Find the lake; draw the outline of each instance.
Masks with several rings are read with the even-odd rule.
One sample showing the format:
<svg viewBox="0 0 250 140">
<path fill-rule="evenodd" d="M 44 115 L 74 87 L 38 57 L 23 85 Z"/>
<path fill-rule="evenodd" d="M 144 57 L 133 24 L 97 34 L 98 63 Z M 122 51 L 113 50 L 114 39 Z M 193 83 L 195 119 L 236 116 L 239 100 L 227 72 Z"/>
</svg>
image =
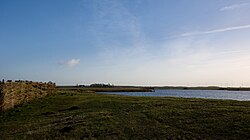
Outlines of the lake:
<svg viewBox="0 0 250 140">
<path fill-rule="evenodd" d="M 236 100 L 241 101 L 250 101 L 250 91 L 236 91 L 218 90 L 166 90 L 158 89 L 154 91 L 156 92 L 100 92 L 103 94 L 114 94 L 130 96 L 144 96 L 163 97 L 173 97 L 192 98 L 196 98 L 215 99 Z"/>
</svg>

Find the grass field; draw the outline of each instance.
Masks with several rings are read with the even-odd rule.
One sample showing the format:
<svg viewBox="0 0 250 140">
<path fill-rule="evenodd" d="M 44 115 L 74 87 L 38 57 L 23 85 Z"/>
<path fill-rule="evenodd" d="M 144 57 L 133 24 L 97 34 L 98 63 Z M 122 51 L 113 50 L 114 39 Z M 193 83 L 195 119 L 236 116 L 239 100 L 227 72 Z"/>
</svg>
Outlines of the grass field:
<svg viewBox="0 0 250 140">
<path fill-rule="evenodd" d="M 80 93 L 75 91 L 65 90 L 60 90 L 57 95 L 34 101 L 30 103 L 26 103 L 21 106 L 0 114 L 0 138 L 3 139 L 250 139 L 250 102 L 229 101 L 217 100 L 194 99 L 146 97 L 132 97 L 113 95 L 104 95 L 92 93 Z"/>
</svg>

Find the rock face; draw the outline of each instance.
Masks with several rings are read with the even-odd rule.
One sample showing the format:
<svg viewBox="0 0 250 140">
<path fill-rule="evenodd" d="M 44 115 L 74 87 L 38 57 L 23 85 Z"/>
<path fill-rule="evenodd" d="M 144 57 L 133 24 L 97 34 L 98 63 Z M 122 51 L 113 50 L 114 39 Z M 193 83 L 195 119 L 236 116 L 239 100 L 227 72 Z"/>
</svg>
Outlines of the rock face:
<svg viewBox="0 0 250 140">
<path fill-rule="evenodd" d="M 17 81 L 15 82 L 1 82 L 0 85 L 0 111 L 4 111 L 8 109 L 13 108 L 25 102 L 28 102 L 33 100 L 37 98 L 43 98 L 41 97 L 53 95 L 56 93 L 55 84 L 50 82 L 48 83 L 35 82 L 27 81 Z"/>
</svg>

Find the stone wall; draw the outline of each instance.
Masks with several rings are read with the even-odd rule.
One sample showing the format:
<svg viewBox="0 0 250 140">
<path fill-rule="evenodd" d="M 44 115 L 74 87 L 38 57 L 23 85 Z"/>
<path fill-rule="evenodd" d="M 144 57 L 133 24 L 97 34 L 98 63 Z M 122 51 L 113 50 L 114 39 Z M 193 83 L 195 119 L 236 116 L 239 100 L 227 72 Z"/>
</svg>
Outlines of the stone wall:
<svg viewBox="0 0 250 140">
<path fill-rule="evenodd" d="M 0 110 L 3 111 L 4 111 L 24 103 L 25 102 L 29 102 L 35 99 L 45 97 L 43 96 L 48 96 L 53 95 L 56 93 L 55 84 L 51 82 L 47 83 L 38 82 L 24 81 L 17 81 L 13 82 L 10 81 L 2 83 L 1 81 L 0 86 Z"/>
</svg>

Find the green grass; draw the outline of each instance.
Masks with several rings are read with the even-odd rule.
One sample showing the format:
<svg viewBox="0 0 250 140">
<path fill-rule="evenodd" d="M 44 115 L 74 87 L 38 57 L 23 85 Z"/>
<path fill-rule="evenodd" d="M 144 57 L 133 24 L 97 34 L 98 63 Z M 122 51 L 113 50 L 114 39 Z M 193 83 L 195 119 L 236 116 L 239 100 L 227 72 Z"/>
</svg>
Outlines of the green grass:
<svg viewBox="0 0 250 140">
<path fill-rule="evenodd" d="M 70 91 L 61 92 L 57 95 L 37 100 L 30 103 L 26 103 L 21 106 L 0 114 L 0 138 L 3 139 L 250 139 L 250 102 L 229 101 L 197 99 L 170 98 L 144 97 L 131 97 L 115 95 L 104 95 L 91 93 L 81 94 Z"/>
</svg>

